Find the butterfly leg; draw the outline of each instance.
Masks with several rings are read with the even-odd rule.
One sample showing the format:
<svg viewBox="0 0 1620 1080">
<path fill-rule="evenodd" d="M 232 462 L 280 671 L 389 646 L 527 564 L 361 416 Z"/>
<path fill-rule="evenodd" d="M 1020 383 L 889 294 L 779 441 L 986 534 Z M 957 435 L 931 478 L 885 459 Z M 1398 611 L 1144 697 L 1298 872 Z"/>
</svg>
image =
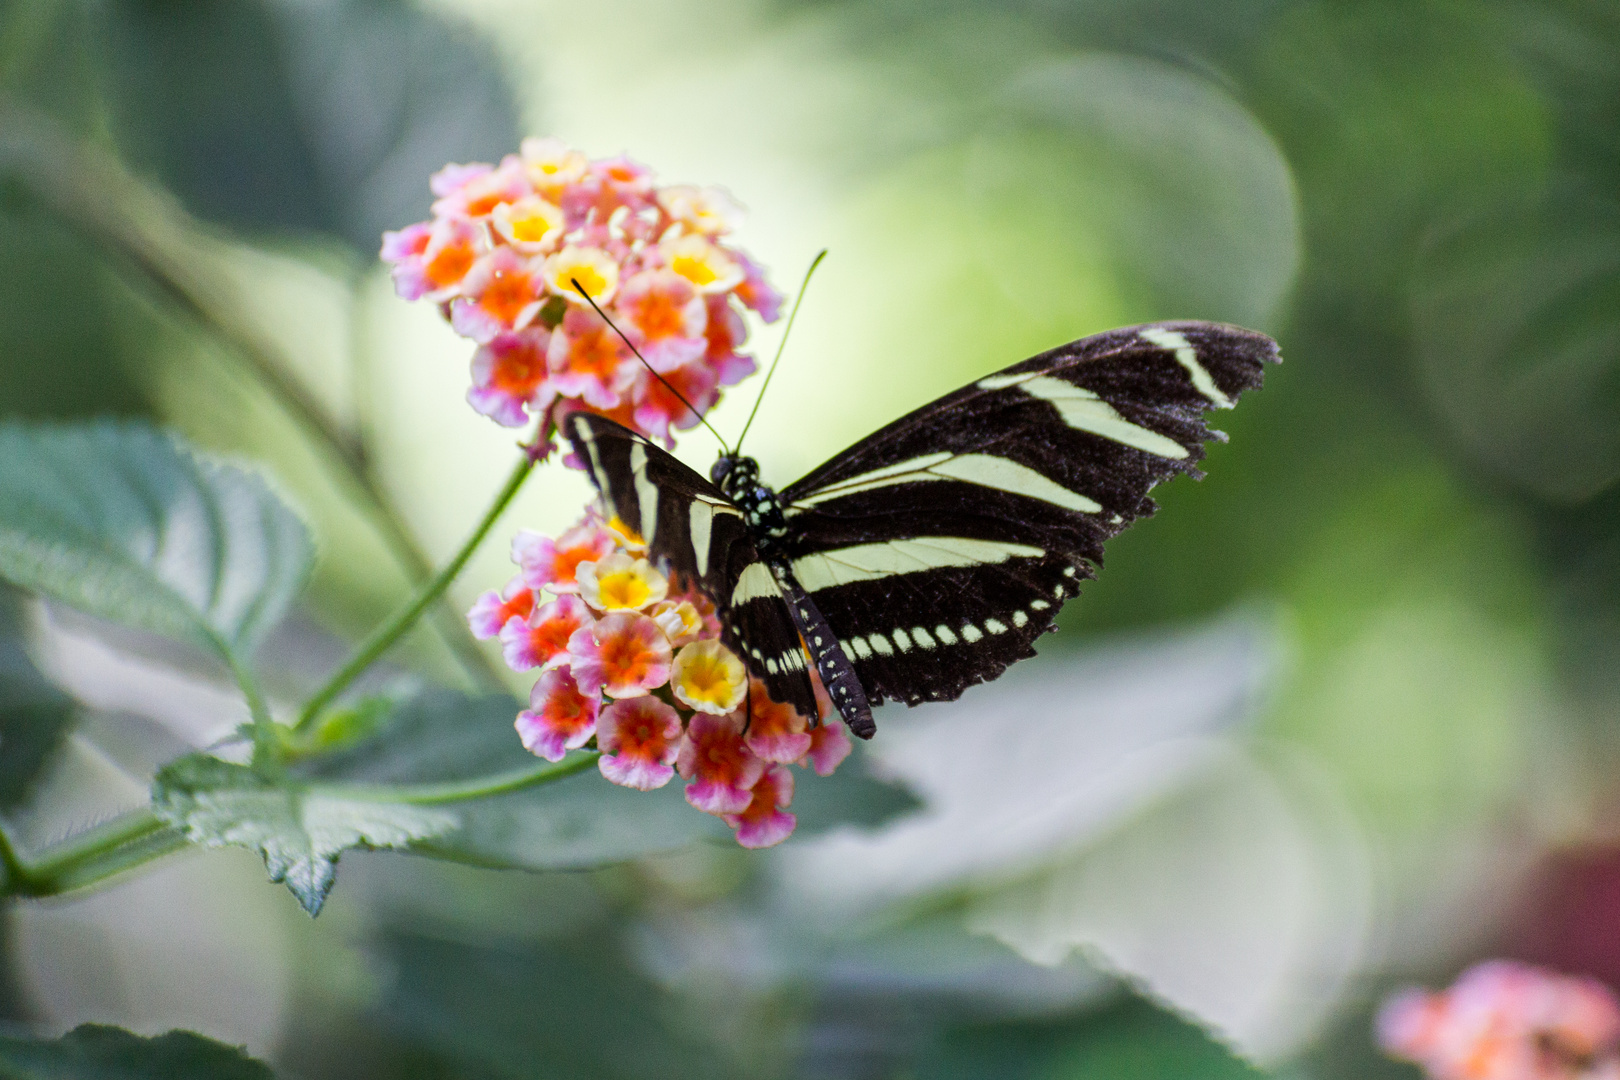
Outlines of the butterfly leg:
<svg viewBox="0 0 1620 1080">
<path fill-rule="evenodd" d="M 837 636 L 808 595 L 784 565 L 772 567 L 795 625 L 810 650 L 819 675 L 835 706 L 853 734 L 863 739 L 871 739 L 877 730 L 865 692 L 850 660 L 839 644 Z"/>
</svg>

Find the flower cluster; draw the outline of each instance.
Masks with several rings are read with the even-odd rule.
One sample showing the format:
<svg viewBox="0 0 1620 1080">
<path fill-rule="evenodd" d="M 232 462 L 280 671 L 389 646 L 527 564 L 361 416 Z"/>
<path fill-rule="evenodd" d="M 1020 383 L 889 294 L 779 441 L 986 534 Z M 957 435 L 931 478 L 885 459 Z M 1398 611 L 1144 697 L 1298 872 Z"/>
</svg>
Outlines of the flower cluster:
<svg viewBox="0 0 1620 1080">
<path fill-rule="evenodd" d="M 1543 969 L 1507 961 L 1489 961 L 1470 968 L 1450 988 L 1434 994 L 1412 988 L 1387 1000 L 1378 1018 L 1379 1041 L 1389 1054 L 1420 1064 L 1434 1080 L 1617 1080 L 1620 1076 L 1620 1003 L 1606 986 L 1588 978 L 1566 977 Z"/>
<path fill-rule="evenodd" d="M 822 695 L 821 722 L 815 725 L 795 709 L 770 699 L 763 684 L 749 677 L 742 661 L 720 639 L 720 625 L 709 597 L 668 578 L 649 562 L 642 542 L 618 524 L 590 514 L 556 540 L 520 530 L 511 550 L 521 572 L 502 591 L 483 594 L 468 614 L 475 636 L 501 639 L 507 664 L 519 672 L 540 671 L 528 708 L 517 715 L 516 727 L 525 748 L 551 762 L 594 741 L 602 774 L 613 783 L 644 790 L 662 787 L 678 773 L 687 782 L 686 799 L 695 808 L 724 818 L 744 847 L 766 847 L 783 841 L 794 829 L 792 764 L 812 766 L 819 775 L 830 775 L 851 751 L 850 739 Z"/>
<path fill-rule="evenodd" d="M 778 317 L 782 298 L 747 255 L 723 241 L 739 220 L 739 209 L 721 189 L 656 185 L 648 168 L 626 157 L 592 160 L 554 139 L 531 138 L 499 164 L 450 165 L 431 178 L 433 219 L 384 235 L 381 253 L 401 297 L 437 302 L 457 332 L 477 343 L 468 400 L 477 411 L 506 426 L 519 427 L 538 414 L 555 421 L 567 410 L 583 408 L 606 415 L 646 435 L 672 442 L 671 429 L 693 427 L 699 420 L 668 387 L 702 412 L 717 402 L 720 388 L 734 384 L 755 370 L 754 359 L 739 351 L 748 335 L 739 304 L 771 323 Z M 572 285 L 576 280 L 609 315 L 665 382 L 653 377 Z"/>
</svg>

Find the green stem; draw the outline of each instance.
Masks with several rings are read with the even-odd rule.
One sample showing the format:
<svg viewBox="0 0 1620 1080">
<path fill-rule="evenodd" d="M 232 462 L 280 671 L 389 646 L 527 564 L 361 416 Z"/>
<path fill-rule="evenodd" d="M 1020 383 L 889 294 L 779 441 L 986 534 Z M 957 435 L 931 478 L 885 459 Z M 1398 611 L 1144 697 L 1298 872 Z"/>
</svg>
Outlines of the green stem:
<svg viewBox="0 0 1620 1080">
<path fill-rule="evenodd" d="M 127 813 L 27 859 L 19 853 L 0 829 L 0 860 L 7 870 L 6 894 L 34 897 L 51 896 L 87 887 L 186 846 L 185 836 L 159 819 L 149 808 Z"/>
<path fill-rule="evenodd" d="M 473 780 L 409 785 L 331 785 L 327 789 L 348 798 L 419 805 L 438 805 L 476 800 L 510 793 L 542 785 L 574 775 L 591 767 L 601 755 L 596 751 L 582 751 L 570 755 L 561 762 L 527 767 Z"/>
<path fill-rule="evenodd" d="M 416 596 L 361 643 L 351 657 L 305 705 L 295 726 L 296 731 L 305 731 L 331 702 L 414 625 L 424 610 L 438 598 L 458 574 L 517 493 L 535 465 L 535 456 L 525 449 L 522 457 L 479 524 L 449 563 L 419 590 Z"/>
</svg>

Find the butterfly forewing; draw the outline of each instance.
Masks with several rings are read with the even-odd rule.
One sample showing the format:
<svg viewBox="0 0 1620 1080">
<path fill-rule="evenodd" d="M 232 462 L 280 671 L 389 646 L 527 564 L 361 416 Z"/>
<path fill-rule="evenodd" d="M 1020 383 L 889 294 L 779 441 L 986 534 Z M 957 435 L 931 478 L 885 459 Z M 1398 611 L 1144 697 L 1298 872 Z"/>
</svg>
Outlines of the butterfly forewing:
<svg viewBox="0 0 1620 1080">
<path fill-rule="evenodd" d="M 1209 408 L 1230 406 L 1242 391 L 1260 385 L 1262 363 L 1276 359 L 1276 345 L 1263 335 L 1211 323 L 1171 323 L 1115 331 L 1063 346 L 975 382 L 903 417 L 837 456 L 782 492 L 791 531 L 785 543 L 793 572 L 839 636 L 874 704 L 888 697 L 912 703 L 955 698 L 968 686 L 997 677 L 1008 664 L 1033 654 L 1033 643 L 1102 557 L 1102 542 L 1153 510 L 1150 487 L 1179 472 L 1193 472 L 1211 433 L 1201 416 Z"/>
</svg>

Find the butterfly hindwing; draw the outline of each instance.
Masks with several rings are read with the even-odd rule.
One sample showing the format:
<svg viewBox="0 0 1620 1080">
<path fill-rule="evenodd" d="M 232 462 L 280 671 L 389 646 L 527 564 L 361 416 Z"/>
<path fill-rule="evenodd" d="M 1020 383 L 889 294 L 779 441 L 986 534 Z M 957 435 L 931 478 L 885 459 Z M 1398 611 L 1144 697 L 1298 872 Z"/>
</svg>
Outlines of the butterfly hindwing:
<svg viewBox="0 0 1620 1080">
<path fill-rule="evenodd" d="M 837 634 L 874 704 L 888 697 L 909 702 L 954 699 L 969 685 L 995 678 L 1009 663 L 1033 654 L 1033 643 L 1102 558 L 1102 542 L 1155 509 L 1147 493 L 1158 481 L 1195 468 L 1212 433 L 1202 420 L 1205 409 L 1230 406 L 1241 392 L 1260 385 L 1262 363 L 1276 359 L 1276 345 L 1262 334 L 1209 323 L 1169 323 L 1114 331 L 1068 344 L 981 379 L 909 414 L 861 441 L 782 492 L 790 529 L 784 544 L 789 566 Z"/>
</svg>

